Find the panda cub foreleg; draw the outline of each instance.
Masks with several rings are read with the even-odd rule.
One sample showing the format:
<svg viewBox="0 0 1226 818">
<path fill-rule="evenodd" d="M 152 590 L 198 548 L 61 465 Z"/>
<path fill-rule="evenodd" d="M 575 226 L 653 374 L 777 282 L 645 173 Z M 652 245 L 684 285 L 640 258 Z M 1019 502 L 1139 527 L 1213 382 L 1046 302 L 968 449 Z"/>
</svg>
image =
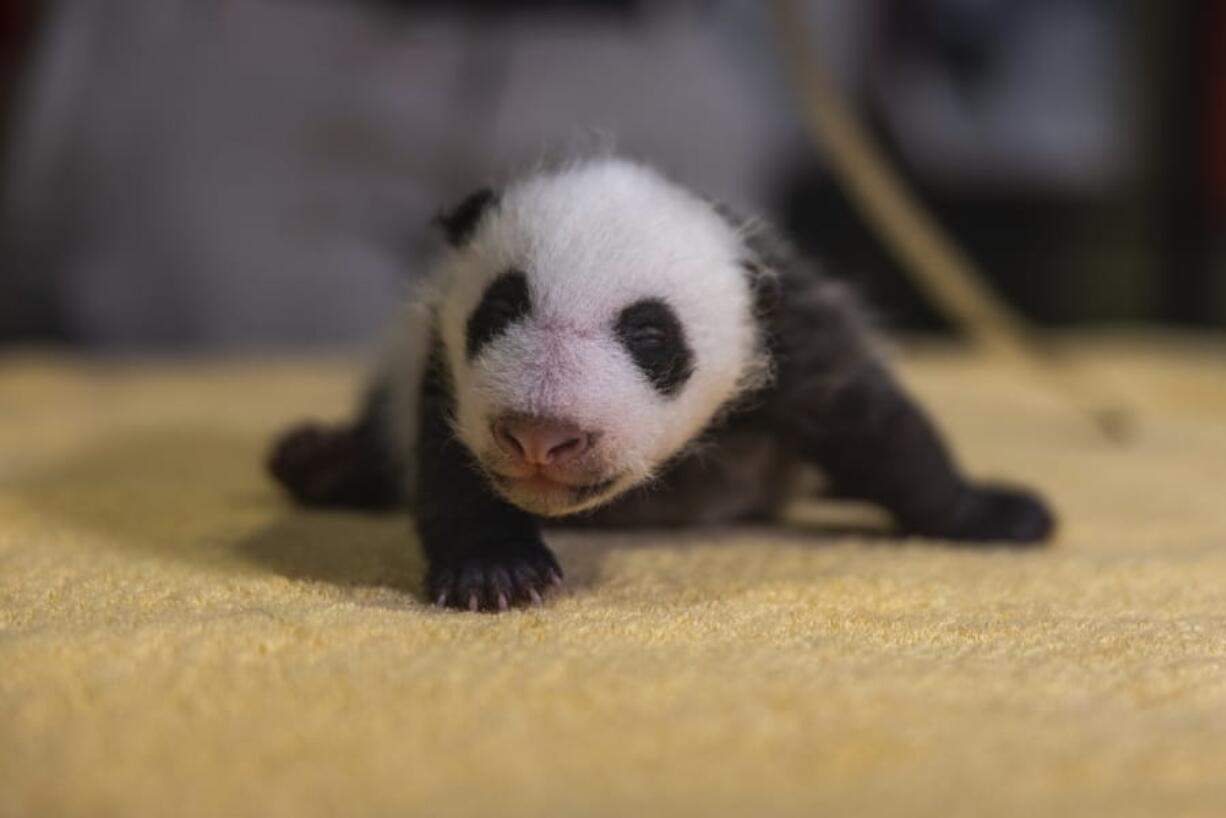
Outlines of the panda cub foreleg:
<svg viewBox="0 0 1226 818">
<path fill-rule="evenodd" d="M 417 458 L 418 480 L 413 504 L 417 530 L 428 562 L 425 590 L 428 600 L 442 606 L 473 610 L 494 611 L 540 602 L 546 592 L 562 583 L 562 572 L 557 560 L 541 540 L 539 521 L 531 514 L 508 503 L 493 492 L 470 453 L 449 428 L 454 404 L 441 355 L 435 354 L 423 382 Z"/>
</svg>

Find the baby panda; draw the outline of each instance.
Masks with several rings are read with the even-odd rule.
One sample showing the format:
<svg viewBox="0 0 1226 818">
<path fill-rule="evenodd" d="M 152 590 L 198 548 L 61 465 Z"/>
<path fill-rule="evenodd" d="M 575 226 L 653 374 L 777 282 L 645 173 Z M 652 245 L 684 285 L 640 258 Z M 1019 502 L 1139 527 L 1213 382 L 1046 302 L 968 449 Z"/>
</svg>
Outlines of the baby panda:
<svg viewBox="0 0 1226 818">
<path fill-rule="evenodd" d="M 795 492 L 797 472 L 816 467 L 832 493 L 873 502 L 889 512 L 901 534 L 960 541 L 1038 542 L 1048 537 L 1054 520 L 1042 501 L 1027 491 L 973 482 L 960 471 L 933 425 L 887 370 L 855 300 L 756 221 L 742 219 L 636 163 L 606 156 L 536 173 L 498 190 L 480 190 L 438 220 L 450 248 L 429 283 L 400 316 L 356 419 L 343 425 L 303 424 L 282 437 L 269 458 L 271 472 L 296 500 L 310 506 L 383 507 L 408 504 L 428 561 L 426 594 L 437 605 L 488 611 L 536 603 L 562 580 L 562 570 L 541 537 L 541 522 L 561 518 L 602 526 L 665 526 L 767 519 Z"/>
</svg>

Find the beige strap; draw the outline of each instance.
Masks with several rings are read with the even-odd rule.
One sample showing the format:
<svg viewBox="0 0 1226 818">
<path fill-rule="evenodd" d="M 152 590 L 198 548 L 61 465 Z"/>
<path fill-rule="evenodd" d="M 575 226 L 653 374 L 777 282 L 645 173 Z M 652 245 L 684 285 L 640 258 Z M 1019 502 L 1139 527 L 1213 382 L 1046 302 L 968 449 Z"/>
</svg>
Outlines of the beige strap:
<svg viewBox="0 0 1226 818">
<path fill-rule="evenodd" d="M 981 348 L 1019 364 L 1051 383 L 1084 411 L 1112 440 L 1124 440 L 1130 429 L 1130 414 L 1097 383 L 1091 381 L 1038 339 L 1031 325 L 990 290 L 973 262 L 952 241 L 894 171 L 886 157 L 848 109 L 829 76 L 798 0 L 772 0 L 771 10 L 787 73 L 802 105 L 805 122 L 843 188 L 921 290 Z"/>
</svg>

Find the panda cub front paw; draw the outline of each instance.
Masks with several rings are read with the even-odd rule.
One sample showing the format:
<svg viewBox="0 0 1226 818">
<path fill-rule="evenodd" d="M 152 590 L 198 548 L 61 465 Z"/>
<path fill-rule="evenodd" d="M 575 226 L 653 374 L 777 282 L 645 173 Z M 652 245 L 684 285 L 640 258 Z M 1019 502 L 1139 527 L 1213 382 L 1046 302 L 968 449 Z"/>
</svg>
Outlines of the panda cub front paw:
<svg viewBox="0 0 1226 818">
<path fill-rule="evenodd" d="M 509 543 L 469 553 L 462 557 L 432 564 L 426 578 L 427 599 L 440 606 L 475 611 L 494 612 L 541 603 L 545 595 L 562 585 L 562 571 L 552 553 L 540 542 L 520 544 Z"/>
</svg>

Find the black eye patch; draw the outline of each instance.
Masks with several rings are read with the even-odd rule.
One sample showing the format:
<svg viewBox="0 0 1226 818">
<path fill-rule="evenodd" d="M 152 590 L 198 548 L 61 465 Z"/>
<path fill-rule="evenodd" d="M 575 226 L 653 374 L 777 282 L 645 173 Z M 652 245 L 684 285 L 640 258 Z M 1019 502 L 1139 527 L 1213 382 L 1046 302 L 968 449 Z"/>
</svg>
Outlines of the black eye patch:
<svg viewBox="0 0 1226 818">
<path fill-rule="evenodd" d="M 675 312 L 668 304 L 658 299 L 643 299 L 624 308 L 617 319 L 615 330 L 620 341 L 630 354 L 636 365 L 660 393 L 670 397 L 676 395 L 693 373 L 694 356 L 688 345 L 683 328 Z"/>
<path fill-rule="evenodd" d="M 527 278 L 524 272 L 512 269 L 498 276 L 487 288 L 478 305 L 470 316 L 466 326 L 466 356 L 471 361 L 486 344 L 507 330 L 510 325 L 526 317 L 532 310 Z"/>
</svg>

